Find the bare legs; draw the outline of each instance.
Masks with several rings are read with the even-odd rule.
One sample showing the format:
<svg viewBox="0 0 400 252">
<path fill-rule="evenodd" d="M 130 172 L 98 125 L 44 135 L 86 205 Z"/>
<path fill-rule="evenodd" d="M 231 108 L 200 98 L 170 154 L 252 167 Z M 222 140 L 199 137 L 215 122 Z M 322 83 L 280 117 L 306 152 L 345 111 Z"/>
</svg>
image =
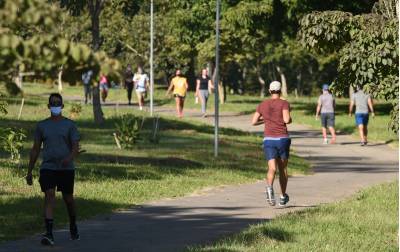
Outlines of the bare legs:
<svg viewBox="0 0 400 252">
<path fill-rule="evenodd" d="M 362 124 L 360 124 L 359 126 L 358 124 L 359 131 L 361 142 L 365 143 L 367 142 L 368 130 L 367 126 Z"/>
<path fill-rule="evenodd" d="M 287 165 L 288 161 L 287 159 L 283 160 L 279 158 L 275 159 L 272 159 L 268 161 L 267 183 L 267 184 L 272 187 L 274 181 L 275 175 L 277 169 L 278 167 L 279 173 L 279 179 L 282 195 L 286 194 L 286 191 L 288 180 Z"/>
<path fill-rule="evenodd" d="M 336 135 L 334 127 L 328 127 L 330 133 L 332 137 L 330 143 L 333 144 L 336 142 Z M 322 133 L 324 140 L 328 141 L 325 139 L 329 138 L 327 136 L 327 129 L 324 127 L 322 127 Z"/>
<path fill-rule="evenodd" d="M 176 105 L 177 116 L 180 118 L 184 117 L 183 116 L 184 99 L 185 98 L 179 97 L 175 97 Z"/>
<path fill-rule="evenodd" d="M 53 212 L 55 205 L 55 189 L 50 189 L 45 192 L 45 208 L 44 206 L 45 218 L 48 219 L 53 219 Z"/>
<path fill-rule="evenodd" d="M 136 92 L 138 100 L 139 109 L 142 110 L 145 102 L 144 99 L 144 94 L 141 92 Z"/>
</svg>

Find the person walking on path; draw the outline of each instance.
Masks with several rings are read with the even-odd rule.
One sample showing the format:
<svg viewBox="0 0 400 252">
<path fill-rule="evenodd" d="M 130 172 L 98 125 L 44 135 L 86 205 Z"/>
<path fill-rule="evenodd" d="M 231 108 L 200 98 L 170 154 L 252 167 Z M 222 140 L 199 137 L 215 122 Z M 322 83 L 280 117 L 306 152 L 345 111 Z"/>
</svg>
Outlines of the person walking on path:
<svg viewBox="0 0 400 252">
<path fill-rule="evenodd" d="M 131 101 L 132 97 L 132 93 L 134 85 L 133 79 L 134 75 L 132 70 L 131 65 L 128 65 L 126 70 L 124 74 L 125 79 L 124 86 L 127 91 L 128 105 L 132 105 Z"/>
<path fill-rule="evenodd" d="M 323 94 L 319 96 L 318 103 L 316 110 L 316 119 L 317 121 L 320 114 L 321 118 L 321 122 L 323 138 L 323 144 L 328 144 L 327 129 L 328 128 L 330 132 L 331 136 L 331 140 L 330 143 L 333 144 L 336 142 L 335 125 L 335 100 L 333 96 L 329 91 L 329 86 L 328 84 L 324 84 L 322 88 L 323 90 Z"/>
<path fill-rule="evenodd" d="M 289 201 L 289 197 L 286 192 L 288 180 L 287 165 L 288 163 L 291 140 L 288 133 L 287 124 L 290 124 L 292 120 L 290 114 L 290 106 L 288 102 L 280 98 L 281 92 L 281 83 L 277 81 L 270 82 L 269 90 L 271 98 L 263 101 L 258 106 L 252 120 L 252 124 L 255 125 L 264 124 L 264 135 L 263 146 L 266 159 L 268 163 L 266 194 L 268 203 L 273 207 L 276 203 L 273 186 L 276 170 L 279 169 L 279 179 L 281 190 L 281 194 L 279 204 L 281 206 L 286 205 Z"/>
<path fill-rule="evenodd" d="M 108 81 L 105 75 L 103 74 L 101 74 L 100 80 L 99 84 L 100 82 L 100 88 L 102 101 L 105 102 L 108 95 L 108 89 L 109 89 L 108 85 Z"/>
<path fill-rule="evenodd" d="M 182 76 L 180 68 L 176 70 L 176 75 L 171 81 L 171 83 L 167 91 L 167 95 L 169 95 L 172 91 L 175 98 L 177 115 L 179 118 L 183 118 L 183 113 L 184 103 L 188 88 L 188 83 L 186 78 Z"/>
<path fill-rule="evenodd" d="M 40 174 L 39 181 L 41 189 L 44 194 L 44 199 L 45 203 L 44 210 L 44 219 L 46 231 L 42 237 L 41 243 L 44 245 L 54 245 L 53 226 L 53 215 L 56 189 L 62 192 L 63 199 L 66 205 L 69 217 L 70 225 L 70 236 L 71 240 L 77 240 L 80 238 L 76 222 L 76 218 L 75 203 L 73 195 L 74 186 L 75 168 L 73 160 L 78 155 L 80 135 L 74 122 L 62 116 L 63 100 L 61 94 L 53 93 L 49 98 L 48 107 L 51 113 L 50 117 L 38 123 L 34 135 L 34 143 L 30 154 L 30 158 L 26 180 L 28 185 L 33 185 L 32 172 L 37 160 L 43 143 L 42 158 L 42 162 L 40 166 Z"/>
<path fill-rule="evenodd" d="M 86 104 L 92 99 L 91 82 L 93 74 L 93 72 L 92 70 L 88 70 L 88 71 L 82 74 L 82 80 L 84 89 L 85 103 Z"/>
<path fill-rule="evenodd" d="M 138 69 L 133 78 L 134 83 L 135 87 L 136 93 L 138 100 L 139 109 L 142 110 L 145 102 L 145 97 L 147 90 L 149 86 L 149 79 L 147 75 L 147 74 L 144 73 L 142 68 L 140 67 L 138 67 Z"/>
<path fill-rule="evenodd" d="M 196 81 L 196 97 L 200 97 L 202 115 L 203 117 L 207 117 L 206 109 L 207 107 L 207 103 L 209 95 L 209 90 L 214 88 L 211 80 L 209 76 L 208 77 L 207 69 L 202 69 L 201 75 L 200 75 Z"/>
<path fill-rule="evenodd" d="M 349 117 L 353 116 L 352 115 L 353 107 L 356 106 L 355 113 L 355 121 L 359 131 L 361 143 L 361 146 L 365 146 L 368 142 L 367 138 L 368 134 L 369 112 L 371 112 L 373 118 L 375 116 L 372 99 L 369 94 L 365 94 L 361 87 L 359 85 L 356 92 L 352 95 L 349 107 Z"/>
</svg>

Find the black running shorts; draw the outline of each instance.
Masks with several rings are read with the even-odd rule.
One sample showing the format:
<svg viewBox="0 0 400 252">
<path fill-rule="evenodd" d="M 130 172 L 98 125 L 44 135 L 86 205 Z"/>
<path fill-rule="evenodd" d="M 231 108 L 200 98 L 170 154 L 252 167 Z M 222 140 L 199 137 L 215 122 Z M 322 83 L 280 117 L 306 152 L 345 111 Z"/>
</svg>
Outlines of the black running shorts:
<svg viewBox="0 0 400 252">
<path fill-rule="evenodd" d="M 57 191 L 61 191 L 64 194 L 73 194 L 74 184 L 75 171 L 73 170 L 53 170 L 43 169 L 45 170 L 40 170 L 40 174 L 39 181 L 41 188 L 42 192 L 44 192 L 50 189 L 54 189 L 57 188 Z"/>
</svg>

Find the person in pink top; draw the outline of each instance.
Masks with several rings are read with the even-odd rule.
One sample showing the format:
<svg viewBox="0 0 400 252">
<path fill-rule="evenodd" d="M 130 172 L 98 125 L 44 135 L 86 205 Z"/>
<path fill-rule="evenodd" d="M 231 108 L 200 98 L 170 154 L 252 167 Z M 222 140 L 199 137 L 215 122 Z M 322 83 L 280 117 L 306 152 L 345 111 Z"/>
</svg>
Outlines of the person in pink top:
<svg viewBox="0 0 400 252">
<path fill-rule="evenodd" d="M 108 95 L 108 81 L 105 75 L 103 74 L 101 74 L 100 80 L 99 84 L 100 82 L 100 89 L 101 93 L 102 101 L 105 102 Z"/>
<path fill-rule="evenodd" d="M 289 197 L 286 191 L 288 180 L 287 165 L 288 163 L 291 140 L 288 133 L 287 124 L 291 124 L 290 105 L 286 100 L 281 99 L 281 83 L 277 81 L 272 81 L 269 87 L 271 98 L 263 101 L 258 106 L 252 120 L 252 124 L 254 125 L 264 124 L 264 138 L 263 143 L 264 151 L 268 164 L 266 195 L 268 203 L 272 206 L 274 206 L 276 201 L 274 195 L 273 184 L 275 177 L 276 170 L 279 169 L 279 179 L 282 195 L 281 193 L 279 205 L 283 206 L 287 204 L 289 200 Z"/>
</svg>

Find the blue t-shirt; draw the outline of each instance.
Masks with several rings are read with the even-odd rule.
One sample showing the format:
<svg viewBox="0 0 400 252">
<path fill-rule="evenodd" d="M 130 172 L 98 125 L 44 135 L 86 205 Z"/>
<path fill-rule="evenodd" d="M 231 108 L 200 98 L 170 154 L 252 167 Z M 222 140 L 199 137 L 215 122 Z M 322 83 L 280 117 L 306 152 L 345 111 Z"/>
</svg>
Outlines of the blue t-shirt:
<svg viewBox="0 0 400 252">
<path fill-rule="evenodd" d="M 49 118 L 38 123 L 36 128 L 34 137 L 37 142 L 43 143 L 41 170 L 47 169 L 48 170 L 71 170 L 75 169 L 73 161 L 64 166 L 62 164 L 62 160 L 67 157 L 71 154 L 72 148 L 73 143 L 78 142 L 80 139 L 79 133 L 75 124 L 72 120 L 66 118 L 56 121 Z"/>
</svg>

